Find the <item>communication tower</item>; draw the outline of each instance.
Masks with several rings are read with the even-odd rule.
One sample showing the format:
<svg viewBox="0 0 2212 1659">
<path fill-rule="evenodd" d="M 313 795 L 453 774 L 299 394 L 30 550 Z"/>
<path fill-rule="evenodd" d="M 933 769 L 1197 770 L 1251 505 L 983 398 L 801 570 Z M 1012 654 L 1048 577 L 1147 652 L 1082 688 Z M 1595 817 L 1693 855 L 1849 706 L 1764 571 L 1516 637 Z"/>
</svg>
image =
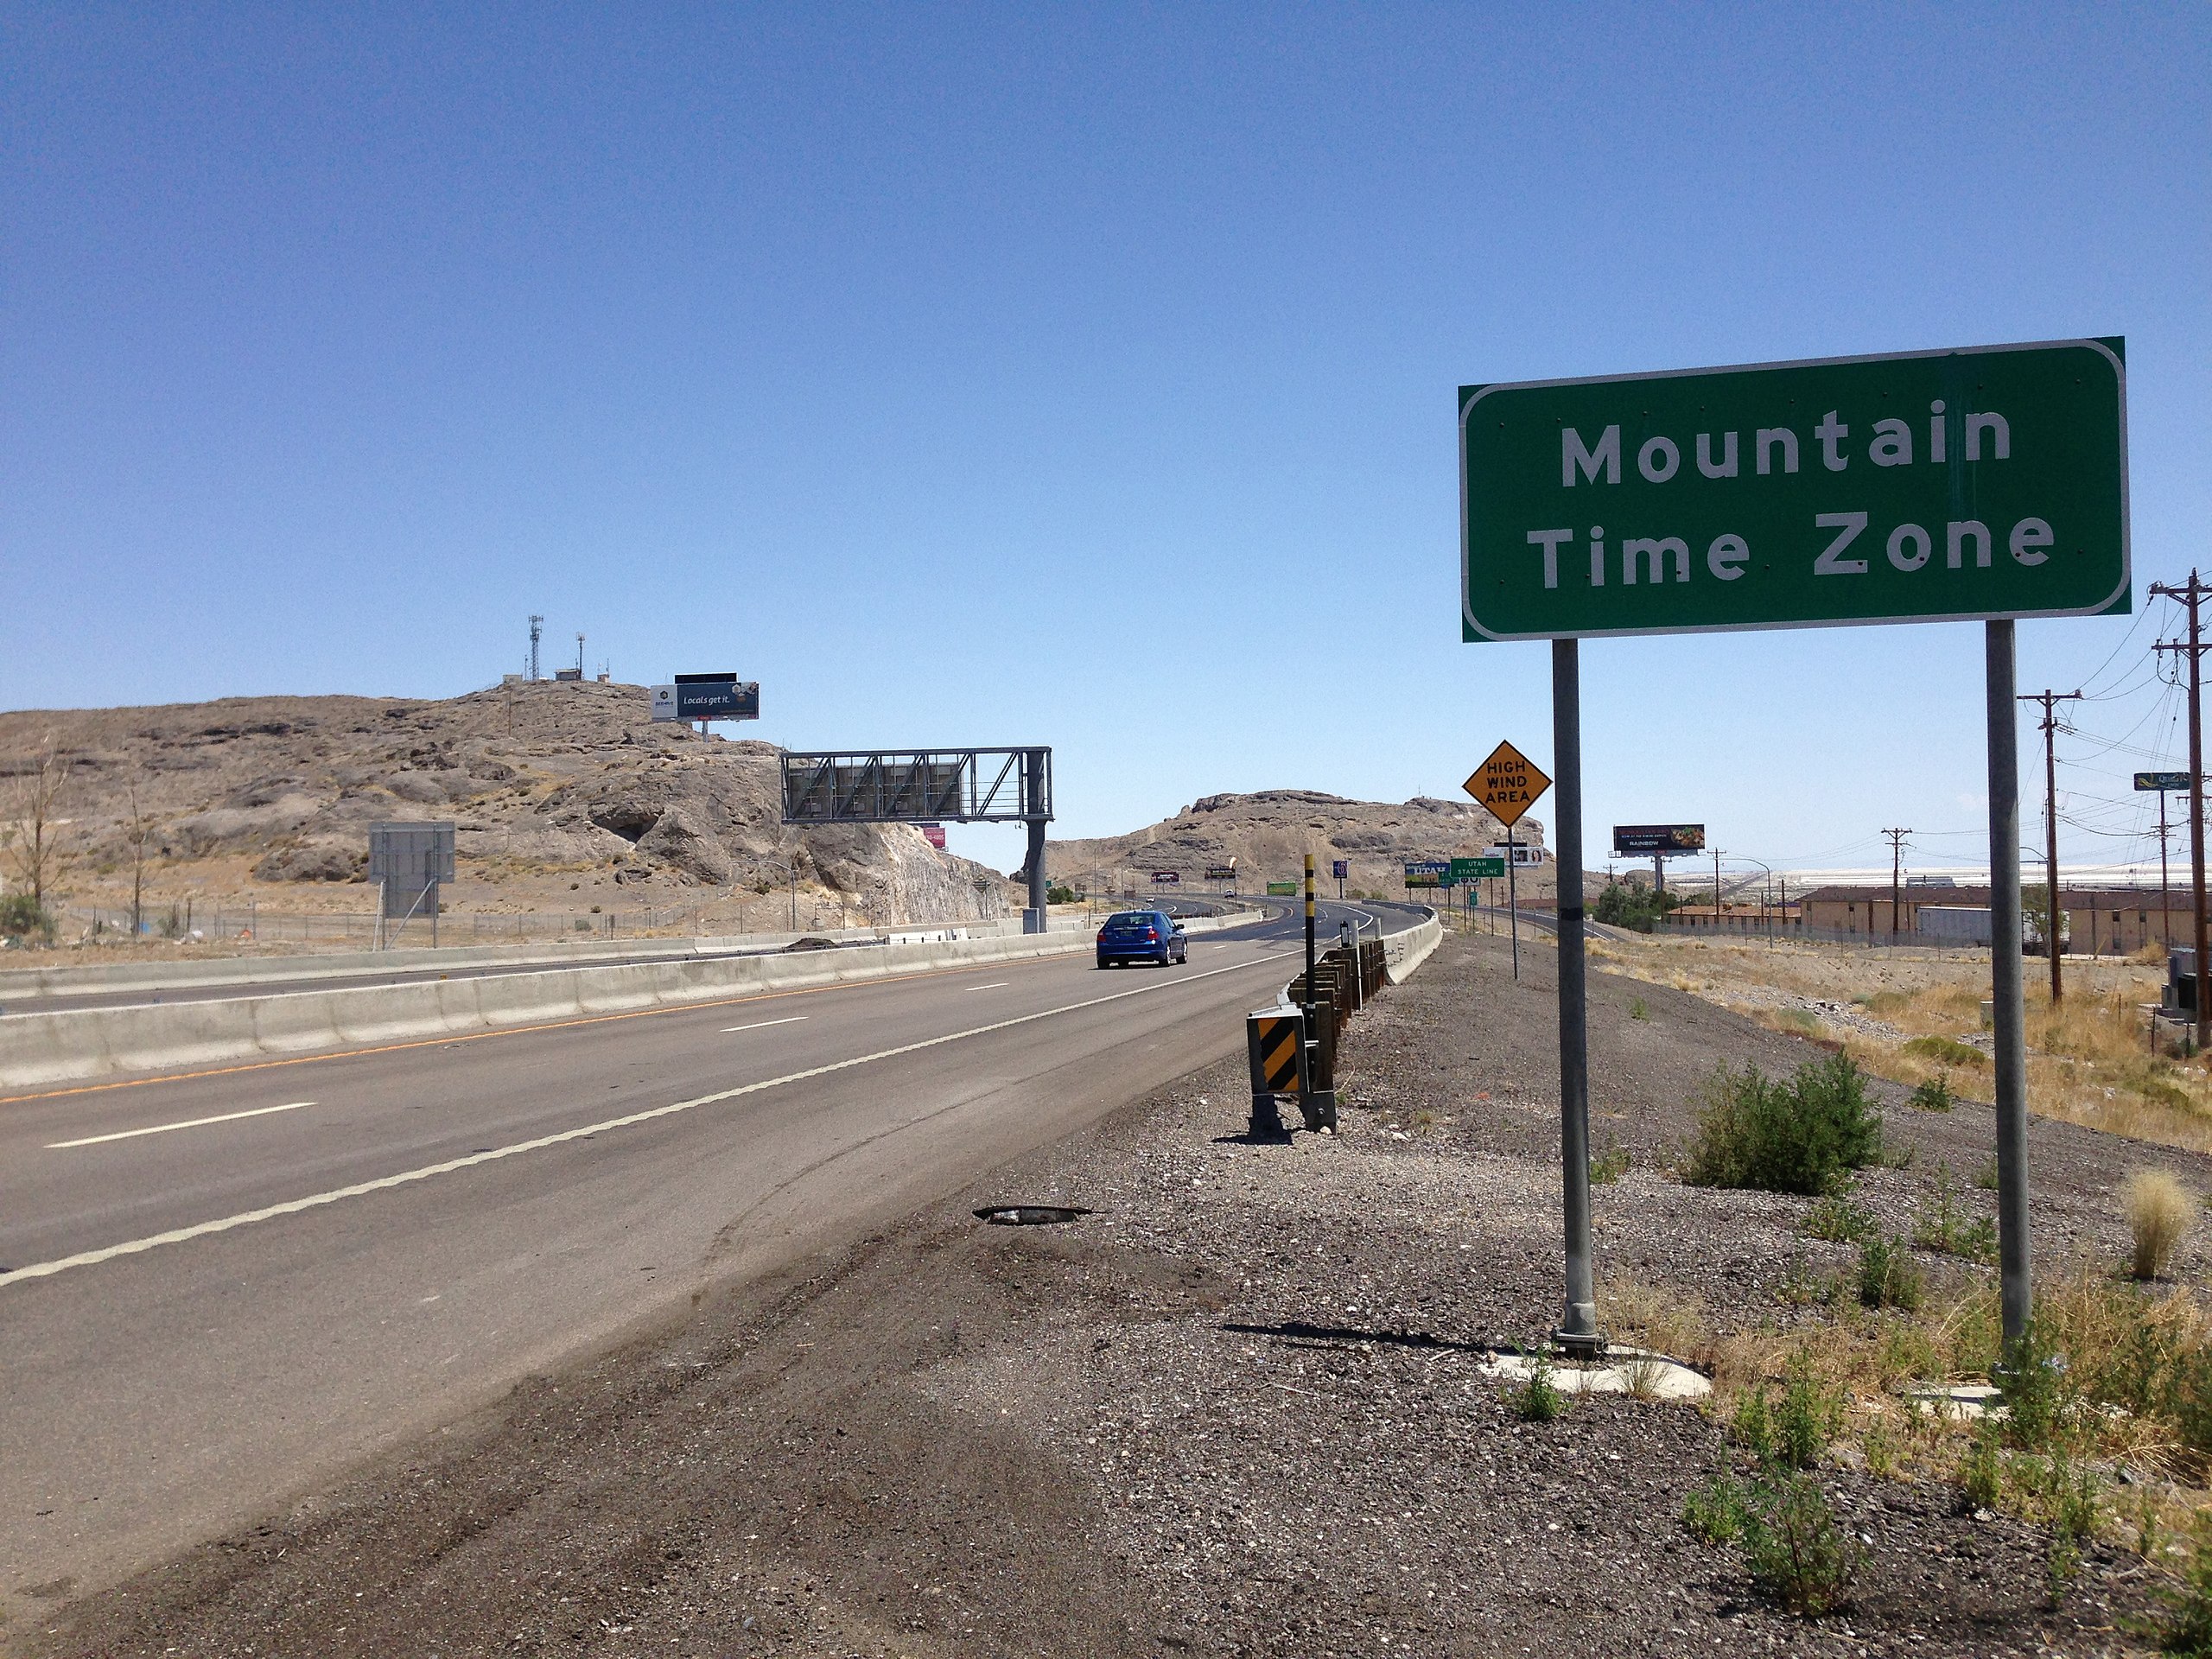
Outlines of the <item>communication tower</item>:
<svg viewBox="0 0 2212 1659">
<path fill-rule="evenodd" d="M 543 619 L 542 615 L 532 614 L 529 618 L 529 636 L 530 645 L 528 677 L 532 683 L 540 679 L 539 645 Z"/>
</svg>

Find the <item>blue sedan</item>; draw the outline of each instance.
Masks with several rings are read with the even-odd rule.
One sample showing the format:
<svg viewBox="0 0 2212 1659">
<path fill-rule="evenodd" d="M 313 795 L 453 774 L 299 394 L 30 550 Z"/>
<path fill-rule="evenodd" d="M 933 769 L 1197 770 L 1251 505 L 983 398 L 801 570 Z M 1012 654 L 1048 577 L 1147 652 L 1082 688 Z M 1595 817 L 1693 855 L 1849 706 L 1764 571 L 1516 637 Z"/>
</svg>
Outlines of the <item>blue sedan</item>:
<svg viewBox="0 0 2212 1659">
<path fill-rule="evenodd" d="M 1187 939 L 1183 927 L 1162 911 L 1119 912 L 1109 917 L 1096 936 L 1097 963 L 1101 969 L 1130 962 L 1145 961 L 1163 966 L 1187 961 Z"/>
</svg>

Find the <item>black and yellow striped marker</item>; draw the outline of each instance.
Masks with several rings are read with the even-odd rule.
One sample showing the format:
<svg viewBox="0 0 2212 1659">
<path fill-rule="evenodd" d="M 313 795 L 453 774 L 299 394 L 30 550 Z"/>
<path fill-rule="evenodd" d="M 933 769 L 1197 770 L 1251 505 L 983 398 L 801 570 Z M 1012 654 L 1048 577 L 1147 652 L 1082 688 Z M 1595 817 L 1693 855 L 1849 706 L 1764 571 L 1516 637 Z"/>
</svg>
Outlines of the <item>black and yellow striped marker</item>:
<svg viewBox="0 0 2212 1659">
<path fill-rule="evenodd" d="M 1303 1021 L 1296 1016 L 1287 1015 L 1276 1017 L 1260 1016 L 1256 1019 L 1260 1076 L 1262 1089 L 1269 1093 L 1294 1093 L 1299 1089 L 1300 1051 Z"/>
<path fill-rule="evenodd" d="M 1303 1099 L 1306 1077 L 1306 1047 L 1304 1040 L 1305 1021 L 1300 1013 L 1265 1011 L 1249 1014 L 1247 1022 L 1251 1088 L 1249 1133 L 1254 1139 L 1282 1137 L 1284 1129 L 1277 1102 L 1278 1094 L 1291 1094 Z"/>
</svg>

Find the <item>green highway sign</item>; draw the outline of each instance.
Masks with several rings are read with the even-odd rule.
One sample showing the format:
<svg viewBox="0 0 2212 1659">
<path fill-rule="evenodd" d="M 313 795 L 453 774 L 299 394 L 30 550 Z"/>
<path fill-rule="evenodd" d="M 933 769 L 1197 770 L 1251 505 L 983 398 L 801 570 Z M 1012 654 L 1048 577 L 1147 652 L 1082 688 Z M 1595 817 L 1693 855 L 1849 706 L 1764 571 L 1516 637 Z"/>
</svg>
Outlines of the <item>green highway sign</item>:
<svg viewBox="0 0 2212 1659">
<path fill-rule="evenodd" d="M 1295 896 L 1300 891 L 1299 884 L 1294 881 L 1268 881 L 1265 887 L 1267 896 Z"/>
<path fill-rule="evenodd" d="M 1478 879 L 1503 878 L 1506 873 L 1505 861 L 1501 857 L 1454 857 L 1449 862 L 1449 879 L 1453 885 Z"/>
<path fill-rule="evenodd" d="M 2116 337 L 1586 379 L 1464 386 L 1460 390 L 1464 639 L 1510 640 L 1866 623 L 2126 613 L 2131 607 L 2123 342 Z"/>
</svg>

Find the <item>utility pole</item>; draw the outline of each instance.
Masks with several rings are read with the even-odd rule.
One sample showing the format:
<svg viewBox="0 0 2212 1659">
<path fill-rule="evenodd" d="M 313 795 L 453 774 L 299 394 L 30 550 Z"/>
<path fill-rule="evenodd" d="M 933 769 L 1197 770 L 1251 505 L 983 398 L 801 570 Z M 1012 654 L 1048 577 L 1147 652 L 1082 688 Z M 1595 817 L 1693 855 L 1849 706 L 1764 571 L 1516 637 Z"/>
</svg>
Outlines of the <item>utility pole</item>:
<svg viewBox="0 0 2212 1659">
<path fill-rule="evenodd" d="M 1889 828 L 1879 832 L 1891 840 L 1893 858 L 1892 888 L 1891 944 L 1896 944 L 1900 929 L 1901 882 L 1901 849 L 1903 838 L 1914 832 L 1910 828 Z"/>
<path fill-rule="evenodd" d="M 2040 693 L 2018 695 L 2018 702 L 2041 703 L 2044 713 L 2040 727 L 2045 737 L 2046 755 L 2047 907 L 2046 921 L 2051 1000 L 2055 1007 L 2062 998 L 2061 938 L 2055 779 L 2055 735 L 2057 726 L 2054 708 L 2057 702 L 2081 699 L 2082 693 L 2058 694 L 2048 690 Z"/>
<path fill-rule="evenodd" d="M 2186 642 L 2159 643 L 2156 649 L 2186 652 L 2189 664 L 2190 823 L 2191 836 L 2193 918 L 2192 992 L 2195 1017 L 2194 1048 L 2202 1052 L 2212 1035 L 2212 1013 L 2203 990 L 2206 982 L 2207 930 L 2201 690 L 2201 658 L 2205 646 L 2202 636 L 2201 604 L 2212 592 L 2193 569 L 2185 587 L 2153 583 L 2148 590 L 2151 594 L 2175 599 L 2187 606 L 2190 634 Z"/>
</svg>

